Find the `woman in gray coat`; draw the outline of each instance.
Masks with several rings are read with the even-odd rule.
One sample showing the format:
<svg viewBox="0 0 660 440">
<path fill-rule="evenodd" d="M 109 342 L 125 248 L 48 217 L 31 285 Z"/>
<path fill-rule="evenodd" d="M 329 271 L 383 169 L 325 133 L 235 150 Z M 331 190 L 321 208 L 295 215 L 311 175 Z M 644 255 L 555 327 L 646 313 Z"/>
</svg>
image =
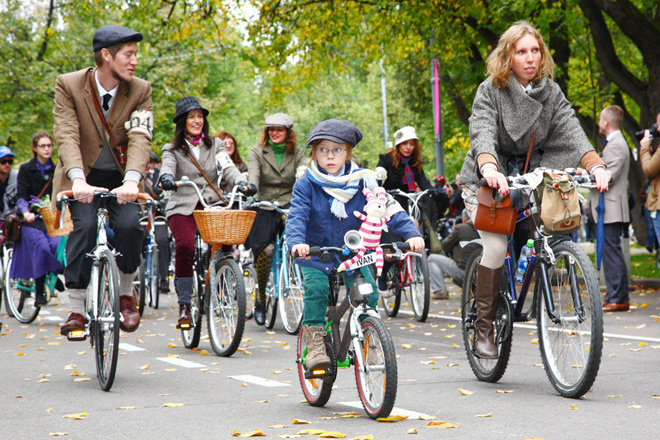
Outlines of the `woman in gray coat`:
<svg viewBox="0 0 660 440">
<path fill-rule="evenodd" d="M 207 204 L 216 203 L 220 199 L 200 171 L 198 165 L 216 188 L 221 177 L 233 185 L 237 183 L 248 186 L 247 182 L 239 182 L 242 175 L 233 163 L 226 151 L 222 140 L 208 136 L 209 126 L 207 119 L 208 110 L 203 108 L 194 97 L 189 96 L 179 99 L 176 104 L 176 115 L 173 121 L 176 125 L 173 141 L 163 147 L 160 180 L 163 189 L 174 190 L 168 201 L 165 213 L 176 244 L 175 265 L 175 285 L 178 297 L 179 311 L 178 327 L 191 325 L 190 309 L 193 280 L 194 236 L 197 229 L 192 210 L 201 209 L 201 204 L 194 189 L 188 185 L 177 189 L 174 181 L 186 176 L 198 185 Z"/>
<path fill-rule="evenodd" d="M 539 166 L 560 169 L 580 165 L 595 177 L 598 188 L 602 191 L 606 190 L 610 174 L 587 139 L 567 99 L 554 81 L 554 63 L 539 31 L 527 22 L 516 22 L 500 38 L 497 48 L 489 56 L 487 62 L 488 77 L 479 87 L 475 96 L 469 126 L 471 145 L 460 174 L 463 197 L 474 222 L 477 207 L 476 196 L 480 178 L 485 178 L 489 187 L 498 188 L 503 195 L 507 195 L 509 190 L 505 175 L 523 174 L 530 145 L 533 141 L 529 161 L 529 171 Z M 475 293 L 477 306 L 477 340 L 475 346 L 477 354 L 483 358 L 497 358 L 498 351 L 493 339 L 493 325 L 507 244 L 507 236 L 478 230 L 483 242 L 483 255 L 477 271 L 477 288 Z"/>
</svg>

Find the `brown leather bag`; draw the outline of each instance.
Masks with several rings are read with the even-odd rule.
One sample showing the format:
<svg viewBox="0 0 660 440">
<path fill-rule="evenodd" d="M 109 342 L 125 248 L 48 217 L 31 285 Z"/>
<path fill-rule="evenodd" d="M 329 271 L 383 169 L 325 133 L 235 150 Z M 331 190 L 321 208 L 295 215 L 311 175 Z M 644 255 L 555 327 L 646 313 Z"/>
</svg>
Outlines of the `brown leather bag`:
<svg viewBox="0 0 660 440">
<path fill-rule="evenodd" d="M 486 186 L 480 186 L 477 195 L 478 206 L 474 226 L 478 230 L 506 235 L 512 235 L 515 227 L 518 210 L 512 207 L 510 194 L 497 202 L 494 196 L 495 190 Z"/>
</svg>

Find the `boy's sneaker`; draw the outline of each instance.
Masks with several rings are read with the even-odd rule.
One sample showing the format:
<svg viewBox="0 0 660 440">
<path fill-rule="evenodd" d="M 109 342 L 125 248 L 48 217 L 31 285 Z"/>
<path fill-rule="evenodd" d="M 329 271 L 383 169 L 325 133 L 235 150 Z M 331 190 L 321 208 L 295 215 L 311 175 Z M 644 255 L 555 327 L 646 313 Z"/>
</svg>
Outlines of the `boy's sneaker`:
<svg viewBox="0 0 660 440">
<path fill-rule="evenodd" d="M 330 359 L 327 355 L 325 345 L 324 338 L 325 330 L 319 326 L 302 325 L 302 329 L 307 348 L 306 365 L 307 370 L 310 371 L 329 368 L 331 364 Z"/>
<path fill-rule="evenodd" d="M 393 291 L 389 289 L 385 274 L 384 274 L 377 278 L 377 283 L 379 295 L 384 298 L 388 298 L 393 297 L 394 293 Z"/>
</svg>

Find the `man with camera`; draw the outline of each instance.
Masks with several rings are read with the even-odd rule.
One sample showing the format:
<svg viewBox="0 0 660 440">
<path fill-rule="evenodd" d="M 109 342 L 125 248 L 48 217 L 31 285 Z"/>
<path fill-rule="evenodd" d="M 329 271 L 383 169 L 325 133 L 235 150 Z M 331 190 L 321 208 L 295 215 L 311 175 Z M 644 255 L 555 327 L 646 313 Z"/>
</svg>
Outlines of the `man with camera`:
<svg viewBox="0 0 660 440">
<path fill-rule="evenodd" d="M 643 170 L 646 175 L 650 179 L 650 183 L 646 200 L 645 206 L 651 216 L 656 236 L 659 237 L 660 229 L 660 215 L 657 214 L 660 209 L 660 155 L 656 154 L 660 134 L 657 127 L 660 126 L 660 112 L 656 116 L 656 123 L 652 125 L 650 129 L 635 133 L 636 137 L 640 142 L 640 162 Z"/>
</svg>

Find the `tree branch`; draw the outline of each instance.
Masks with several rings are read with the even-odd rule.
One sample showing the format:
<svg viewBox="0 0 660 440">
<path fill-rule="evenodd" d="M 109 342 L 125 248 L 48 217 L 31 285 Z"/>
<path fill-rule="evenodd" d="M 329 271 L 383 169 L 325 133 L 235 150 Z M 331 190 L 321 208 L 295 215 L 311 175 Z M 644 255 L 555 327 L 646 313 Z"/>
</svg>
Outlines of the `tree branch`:
<svg viewBox="0 0 660 440">
<path fill-rule="evenodd" d="M 46 51 L 49 39 L 49 31 L 51 27 L 53 15 L 54 4 L 54 0 L 49 0 L 49 8 L 47 17 L 46 28 L 44 34 L 44 38 L 37 56 L 37 61 L 43 61 L 43 58 Z"/>
</svg>

